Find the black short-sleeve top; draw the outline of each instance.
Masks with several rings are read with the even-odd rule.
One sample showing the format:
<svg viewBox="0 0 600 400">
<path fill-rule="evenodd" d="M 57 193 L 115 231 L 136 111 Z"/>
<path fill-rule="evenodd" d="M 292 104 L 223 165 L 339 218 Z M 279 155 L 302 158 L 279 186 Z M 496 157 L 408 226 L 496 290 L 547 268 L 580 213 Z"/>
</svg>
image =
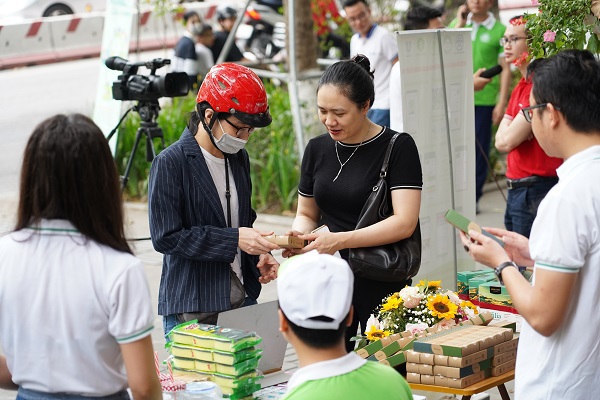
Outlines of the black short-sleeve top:
<svg viewBox="0 0 600 400">
<path fill-rule="evenodd" d="M 338 141 L 339 158 L 343 164 L 352 155 L 350 159 L 344 166 L 338 178 L 333 181 L 340 168 L 340 163 L 336 155 L 335 142 L 327 133 L 310 140 L 306 147 L 302 162 L 300 181 L 298 191 L 301 196 L 314 198 L 321 212 L 321 224 L 327 224 L 331 232 L 342 232 L 354 230 L 364 204 L 378 180 L 384 157 L 391 137 L 396 133 L 385 126 L 381 132 L 371 139 L 362 143 L 358 149 L 359 144 L 346 144 Z M 422 170 L 417 147 L 412 137 L 406 133 L 401 133 L 394 144 L 387 175 L 388 185 L 391 190 L 407 189 L 422 190 Z"/>
</svg>

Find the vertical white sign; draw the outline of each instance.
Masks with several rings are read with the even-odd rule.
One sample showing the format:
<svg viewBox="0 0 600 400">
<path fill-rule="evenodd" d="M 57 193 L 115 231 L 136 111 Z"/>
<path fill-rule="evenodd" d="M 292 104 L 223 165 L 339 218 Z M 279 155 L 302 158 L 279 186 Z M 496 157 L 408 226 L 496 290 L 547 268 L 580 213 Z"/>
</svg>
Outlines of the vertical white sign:
<svg viewBox="0 0 600 400">
<path fill-rule="evenodd" d="M 474 263 L 462 249 L 457 232 L 443 217 L 450 207 L 472 219 L 475 215 L 475 151 L 472 61 L 470 30 L 456 29 L 397 32 L 402 93 L 389 95 L 402 95 L 403 129 L 414 137 L 419 151 L 423 172 L 423 187 L 420 217 L 423 244 L 422 263 L 417 279 L 443 280 L 444 288 L 456 288 L 456 270 L 474 269 Z"/>
<path fill-rule="evenodd" d="M 93 119 L 106 136 L 117 124 L 121 116 L 122 102 L 112 99 L 112 84 L 121 72 L 112 70 L 105 66 L 104 62 L 108 57 L 117 56 L 127 59 L 128 57 L 133 15 L 135 8 L 135 0 L 107 0 L 100 59 L 101 63 L 95 104 L 94 108 Z M 115 134 L 110 143 L 111 148 L 114 154 L 117 138 Z"/>
</svg>

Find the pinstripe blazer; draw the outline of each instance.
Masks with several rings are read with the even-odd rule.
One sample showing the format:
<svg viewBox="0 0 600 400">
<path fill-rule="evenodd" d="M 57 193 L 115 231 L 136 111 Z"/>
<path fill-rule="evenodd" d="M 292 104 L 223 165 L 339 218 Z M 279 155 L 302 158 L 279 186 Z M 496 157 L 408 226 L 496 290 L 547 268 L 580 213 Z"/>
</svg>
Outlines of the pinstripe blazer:
<svg viewBox="0 0 600 400">
<path fill-rule="evenodd" d="M 158 314 L 165 315 L 187 312 L 216 312 L 230 309 L 230 266 L 238 249 L 238 228 L 227 228 L 225 215 L 215 186 L 199 145 L 187 127 L 179 140 L 160 153 L 152 163 L 149 180 L 149 223 L 153 246 L 159 252 L 164 254 L 158 301 Z M 248 153 L 244 150 L 228 157 L 238 194 L 240 227 L 251 227 L 257 215 L 251 207 L 251 185 Z M 261 288 L 258 278 L 260 274 L 256 266 L 259 258 L 241 251 L 241 264 L 246 294 L 255 300 L 259 295 Z"/>
</svg>

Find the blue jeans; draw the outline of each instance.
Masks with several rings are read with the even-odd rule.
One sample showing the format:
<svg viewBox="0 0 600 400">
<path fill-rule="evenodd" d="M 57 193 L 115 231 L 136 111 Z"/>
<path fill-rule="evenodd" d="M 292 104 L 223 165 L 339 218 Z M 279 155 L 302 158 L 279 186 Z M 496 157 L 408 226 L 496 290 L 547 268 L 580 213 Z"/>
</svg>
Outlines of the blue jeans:
<svg viewBox="0 0 600 400">
<path fill-rule="evenodd" d="M 44 400 L 48 399 L 53 400 L 129 400 L 131 399 L 126 389 L 108 396 L 96 397 L 91 397 L 87 396 L 62 393 L 47 393 L 26 389 L 19 387 L 16 398 L 18 400 Z"/>
<path fill-rule="evenodd" d="M 163 316 L 163 328 L 165 337 L 168 341 L 167 335 L 173 328 L 181 323 L 178 319 L 176 314 L 172 314 Z M 247 296 L 244 302 L 241 307 L 251 306 L 257 304 L 257 301 Z"/>
<path fill-rule="evenodd" d="M 521 187 L 508 190 L 508 195 L 504 221 L 505 226 L 507 230 L 516 232 L 529 238 L 532 225 L 537 213 L 539 205 L 546 195 L 557 182 L 558 180 L 554 181 L 550 180 L 535 183 L 528 187 Z"/>
<path fill-rule="evenodd" d="M 370 120 L 376 124 L 389 127 L 390 125 L 390 110 L 388 109 L 370 109 L 367 114 L 367 116 Z"/>
<path fill-rule="evenodd" d="M 489 169 L 488 162 L 492 131 L 492 121 L 494 106 L 475 106 L 475 132 L 476 144 L 475 149 L 476 155 L 475 159 L 476 165 L 476 184 L 475 189 L 476 193 L 476 201 L 478 201 L 482 195 L 482 190 L 487 178 Z"/>
</svg>

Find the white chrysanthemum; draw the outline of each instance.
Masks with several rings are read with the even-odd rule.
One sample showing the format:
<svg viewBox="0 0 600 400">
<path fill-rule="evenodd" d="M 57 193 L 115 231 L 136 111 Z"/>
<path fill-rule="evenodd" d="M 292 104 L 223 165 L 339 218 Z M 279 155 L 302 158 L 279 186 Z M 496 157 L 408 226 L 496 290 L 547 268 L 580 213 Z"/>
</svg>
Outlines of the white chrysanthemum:
<svg viewBox="0 0 600 400">
<path fill-rule="evenodd" d="M 462 301 L 455 292 L 449 290 L 443 295 L 445 295 L 449 298 L 451 302 L 457 305 L 459 305 L 463 302 Z"/>
<path fill-rule="evenodd" d="M 370 331 L 372 326 L 374 326 L 376 330 L 382 330 L 382 325 L 380 321 L 372 314 L 371 314 L 368 320 L 367 320 L 365 332 Z"/>
</svg>

